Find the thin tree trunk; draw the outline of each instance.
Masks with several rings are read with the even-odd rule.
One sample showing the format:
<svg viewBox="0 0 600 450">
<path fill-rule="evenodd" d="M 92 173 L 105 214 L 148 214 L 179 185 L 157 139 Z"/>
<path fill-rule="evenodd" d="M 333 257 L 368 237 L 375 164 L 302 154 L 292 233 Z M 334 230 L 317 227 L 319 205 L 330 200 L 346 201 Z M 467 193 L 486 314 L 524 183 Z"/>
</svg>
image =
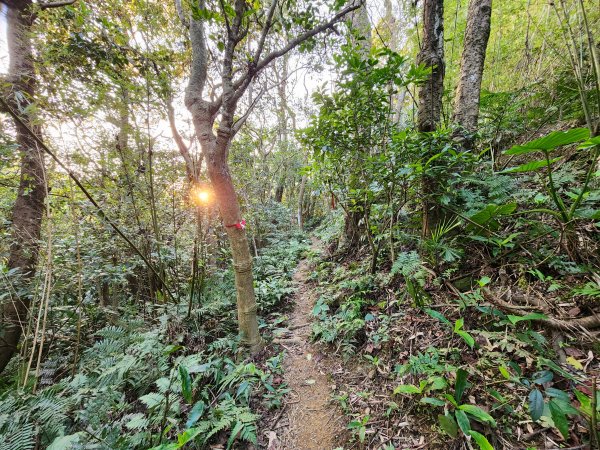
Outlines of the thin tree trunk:
<svg viewBox="0 0 600 450">
<path fill-rule="evenodd" d="M 303 174 L 301 181 L 298 197 L 297 216 L 297 221 L 298 225 L 301 230 L 304 228 L 303 208 L 304 200 L 305 189 L 307 180 L 307 176 Z"/>
<path fill-rule="evenodd" d="M 352 31 L 351 40 L 361 58 L 365 59 L 369 57 L 371 49 L 371 28 L 368 14 L 366 1 L 362 0 L 354 0 L 352 4 L 361 6 L 350 14 Z M 361 220 L 370 213 L 369 211 L 355 210 L 350 210 L 351 204 L 351 199 L 347 198 L 345 211 L 344 224 L 344 231 L 339 243 L 339 248 L 346 250 L 354 250 L 358 248 L 362 231 L 364 231 L 364 228 L 361 224 Z M 359 174 L 355 173 L 350 176 L 348 183 L 349 190 L 359 188 L 362 179 Z M 361 136 L 364 130 L 359 126 L 356 132 L 356 136 Z M 368 152 L 369 149 L 359 148 L 359 154 Z M 359 168 L 355 166 L 353 171 L 357 172 Z"/>
<path fill-rule="evenodd" d="M 423 39 L 417 61 L 432 69 L 431 75 L 419 89 L 419 98 L 417 122 L 417 127 L 420 132 L 431 132 L 436 129 L 440 121 L 442 106 L 443 86 L 445 70 L 444 57 L 443 24 L 443 0 L 425 0 L 423 8 Z M 437 221 L 440 213 L 436 208 L 434 198 L 437 191 L 437 180 L 433 177 L 425 174 L 422 183 L 423 211 L 423 221 L 422 232 L 424 236 L 429 235 L 430 231 Z M 423 160 L 428 160 L 430 155 L 426 154 Z"/>
<path fill-rule="evenodd" d="M 16 131 L 16 139 L 21 157 L 21 176 L 16 200 L 13 208 L 12 225 L 12 238 L 8 263 L 9 270 L 17 269 L 24 284 L 29 284 L 35 274 L 39 251 L 39 245 L 46 192 L 46 185 L 43 150 L 39 149 L 33 139 L 19 123 L 15 123 Z M 33 62 L 32 46 L 29 34 L 34 18 L 30 10 L 32 4 L 30 0 L 10 2 L 7 15 L 8 47 L 10 60 L 9 69 L 9 77 L 15 97 L 11 101 L 11 107 L 21 115 L 26 125 L 39 134 L 39 126 L 35 124 L 27 108 L 35 98 L 35 76 Z M 27 294 L 3 303 L 1 309 L 3 334 L 0 340 L 0 372 L 4 369 L 15 352 L 21 336 L 23 327 L 27 320 L 30 300 Z"/>
<path fill-rule="evenodd" d="M 238 200 L 230 174 L 227 162 L 215 155 L 206 159 L 208 171 L 215 193 L 232 252 L 237 298 L 238 321 L 242 342 L 250 348 L 251 352 L 257 352 L 262 346 L 262 340 L 258 331 L 257 307 L 254 289 L 252 269 L 252 258 L 246 232 L 243 226 L 239 225 L 242 221 L 241 213 Z M 226 151 L 216 152 L 220 154 L 226 154 Z"/>
<path fill-rule="evenodd" d="M 478 121 L 481 86 L 485 60 L 491 25 L 492 0 L 470 0 L 468 11 L 467 23 L 464 40 L 464 45 L 461 60 L 459 80 L 457 87 L 454 108 L 454 121 L 460 129 L 459 133 L 463 135 L 465 145 L 468 149 L 473 145 L 472 134 L 476 131 Z"/>
<path fill-rule="evenodd" d="M 275 192 L 274 198 L 275 202 L 281 203 L 282 201 L 284 190 L 283 179 L 277 186 Z"/>
</svg>

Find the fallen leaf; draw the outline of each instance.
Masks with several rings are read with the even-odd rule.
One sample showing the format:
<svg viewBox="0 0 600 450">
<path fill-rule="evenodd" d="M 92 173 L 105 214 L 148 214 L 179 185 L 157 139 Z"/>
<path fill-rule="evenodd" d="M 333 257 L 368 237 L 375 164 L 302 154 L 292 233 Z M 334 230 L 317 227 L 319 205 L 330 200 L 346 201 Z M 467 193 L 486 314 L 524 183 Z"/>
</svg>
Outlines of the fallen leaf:
<svg viewBox="0 0 600 450">
<path fill-rule="evenodd" d="M 583 366 L 580 361 L 571 356 L 570 356 L 566 358 L 566 362 L 573 367 L 578 370 L 583 370 Z"/>
</svg>

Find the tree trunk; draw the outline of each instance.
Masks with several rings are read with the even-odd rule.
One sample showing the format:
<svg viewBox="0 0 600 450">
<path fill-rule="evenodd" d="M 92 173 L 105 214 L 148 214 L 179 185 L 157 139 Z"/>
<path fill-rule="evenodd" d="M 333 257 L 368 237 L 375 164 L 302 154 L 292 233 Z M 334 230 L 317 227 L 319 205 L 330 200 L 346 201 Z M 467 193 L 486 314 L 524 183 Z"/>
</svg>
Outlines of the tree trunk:
<svg viewBox="0 0 600 450">
<path fill-rule="evenodd" d="M 249 28 L 243 25 L 249 7 L 244 0 L 234 0 L 232 11 L 225 11 L 223 2 L 221 13 L 231 15 L 224 30 L 225 43 L 219 71 L 221 75 L 220 95 L 216 95 L 214 87 L 207 86 L 209 67 L 209 51 L 206 40 L 205 21 L 192 15 L 184 23 L 188 25 L 192 50 L 191 72 L 185 95 L 185 103 L 192 116 L 195 131 L 205 157 L 209 175 L 226 229 L 232 252 L 237 294 L 239 327 L 243 345 L 249 346 L 252 352 L 256 352 L 263 346 L 258 330 L 257 310 L 252 273 L 252 262 L 245 230 L 242 222 L 239 205 L 227 162 L 230 143 L 252 110 L 252 105 L 240 119 L 234 120 L 238 102 L 259 73 L 271 63 L 312 37 L 329 29 L 354 9 L 350 7 L 338 12 L 333 18 L 297 36 L 279 49 L 263 55 L 266 39 L 273 27 L 278 2 L 273 2 L 267 11 L 264 24 L 252 62 L 242 71 L 242 75 L 234 81 L 234 60 L 240 57 L 247 62 L 247 55 L 240 55 L 237 46 L 248 36 Z M 204 0 L 198 0 L 195 4 L 202 9 L 205 5 Z"/>
<path fill-rule="evenodd" d="M 284 185 L 281 183 L 277 185 L 275 192 L 274 198 L 275 202 L 281 203 L 282 201 L 284 189 Z"/>
<path fill-rule="evenodd" d="M 46 192 L 46 184 L 44 164 L 44 155 L 28 132 L 19 123 L 15 123 L 16 131 L 16 139 L 21 157 L 21 175 L 12 218 L 12 237 L 8 265 L 9 270 L 17 269 L 22 283 L 29 284 L 35 274 L 39 250 L 39 245 Z M 7 14 L 7 33 L 10 62 L 9 67 L 9 80 L 12 84 L 12 91 L 16 94 L 10 102 L 10 106 L 21 116 L 25 124 L 39 134 L 39 127 L 35 125 L 27 107 L 33 102 L 35 91 L 35 78 L 32 49 L 29 34 L 34 18 L 30 10 L 32 4 L 30 0 L 22 0 L 10 2 Z M 27 321 L 30 299 L 27 294 L 18 298 L 13 298 L 1 306 L 3 335 L 0 340 L 0 372 L 4 369 L 15 352 L 21 336 L 23 327 Z"/>
<path fill-rule="evenodd" d="M 464 139 L 466 147 L 472 147 L 472 134 L 477 130 L 481 86 L 487 47 L 490 33 L 491 23 L 492 0 L 470 0 L 468 11 L 467 24 L 464 39 L 464 45 L 461 60 L 459 80 L 457 87 L 453 114 L 455 123 L 460 128 L 459 132 Z"/>
<path fill-rule="evenodd" d="M 368 58 L 371 48 L 371 27 L 368 15 L 366 0 L 354 0 L 352 4 L 357 5 L 362 3 L 362 5 L 351 13 L 350 17 L 352 29 L 352 43 L 357 49 L 360 55 L 363 59 Z"/>
<path fill-rule="evenodd" d="M 371 49 L 371 28 L 367 10 L 366 0 L 354 0 L 352 4 L 355 5 L 361 4 L 361 6 L 350 14 L 351 24 L 352 30 L 351 41 L 361 58 L 365 59 L 369 57 Z M 354 211 L 349 211 L 353 203 L 352 199 L 346 198 L 346 204 L 347 208 L 344 220 L 344 231 L 339 243 L 339 248 L 343 250 L 354 250 L 358 248 L 360 240 L 361 232 L 365 230 L 361 225 L 361 220 L 368 211 L 364 212 L 362 210 Z M 360 187 L 362 177 L 357 174 L 351 174 L 348 183 L 349 190 Z M 364 130 L 360 126 L 357 135 L 362 135 Z M 360 152 L 368 152 L 370 149 L 359 148 Z M 353 171 L 359 171 L 355 166 Z"/>
<path fill-rule="evenodd" d="M 252 258 L 246 232 L 243 226 L 237 226 L 242 220 L 238 200 L 226 160 L 220 156 L 228 153 L 224 150 L 208 153 L 207 164 L 208 172 L 213 186 L 223 222 L 225 226 L 232 253 L 235 276 L 235 283 L 237 294 L 237 302 L 238 322 L 242 343 L 250 348 L 250 352 L 257 352 L 262 346 L 262 340 L 258 331 L 257 307 L 254 289 L 252 269 Z"/>
<path fill-rule="evenodd" d="M 307 180 L 307 176 L 303 174 L 301 181 L 298 197 L 297 214 L 297 220 L 298 226 L 302 231 L 304 227 L 303 209 L 305 190 Z"/>
<path fill-rule="evenodd" d="M 440 120 L 442 108 L 443 85 L 445 70 L 444 62 L 443 19 L 443 0 L 425 0 L 423 10 L 423 36 L 421 48 L 416 62 L 432 68 L 432 73 L 419 90 L 419 97 L 417 127 L 420 132 L 431 132 L 436 129 Z M 422 184 L 423 211 L 422 218 L 423 223 L 422 232 L 426 237 L 439 218 L 439 212 L 434 199 L 437 192 L 438 182 L 434 177 L 424 174 Z M 423 160 L 428 160 L 431 154 L 425 153 Z"/>
<path fill-rule="evenodd" d="M 417 58 L 418 63 L 432 68 L 432 74 L 419 89 L 419 99 L 417 125 L 419 132 L 430 132 L 436 129 L 440 120 L 442 107 L 443 84 L 445 71 L 444 58 L 443 23 L 443 0 L 425 0 L 423 12 L 423 36 L 421 48 Z"/>
</svg>

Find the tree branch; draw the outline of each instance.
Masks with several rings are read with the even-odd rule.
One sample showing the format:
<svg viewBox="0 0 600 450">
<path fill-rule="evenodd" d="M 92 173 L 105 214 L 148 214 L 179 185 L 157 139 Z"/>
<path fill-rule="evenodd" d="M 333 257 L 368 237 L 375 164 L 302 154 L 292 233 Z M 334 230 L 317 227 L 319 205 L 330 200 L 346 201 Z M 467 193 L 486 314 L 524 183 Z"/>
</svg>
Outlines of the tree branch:
<svg viewBox="0 0 600 450">
<path fill-rule="evenodd" d="M 262 89 L 254 100 L 249 106 L 245 113 L 233 124 L 232 131 L 232 136 L 235 136 L 242 127 L 250 115 L 256 105 L 266 91 L 265 89 Z"/>
<path fill-rule="evenodd" d="M 245 76 L 240 79 L 234 86 L 235 92 L 234 96 L 237 101 L 244 93 L 250 82 L 257 74 L 265 68 L 275 59 L 284 55 L 309 39 L 333 26 L 340 21 L 349 13 L 361 7 L 363 2 L 356 2 L 356 3 L 342 10 L 329 20 L 298 36 L 281 49 L 273 51 L 266 56 L 259 62 L 249 62 L 247 71 Z"/>
<path fill-rule="evenodd" d="M 66 1 L 61 1 L 46 3 L 39 3 L 39 7 L 43 10 L 52 8 L 56 8 L 60 7 L 67 6 L 74 4 L 77 0 L 64 0 Z"/>
<path fill-rule="evenodd" d="M 189 29 L 190 24 L 184 13 L 183 8 L 181 1 L 182 0 L 175 0 L 175 6 L 177 14 L 184 27 Z"/>
<path fill-rule="evenodd" d="M 202 101 L 202 96 L 206 82 L 207 77 L 208 57 L 207 49 L 204 26 L 204 22 L 194 19 L 192 15 L 190 22 L 189 30 L 190 32 L 190 38 L 192 45 L 192 61 L 190 79 L 185 96 L 185 102 L 188 109 L 194 104 Z M 200 0 L 198 5 L 201 9 L 204 5 L 204 1 Z"/>
<path fill-rule="evenodd" d="M 272 0 L 272 3 L 268 12 L 267 19 L 264 27 L 262 31 L 258 46 L 254 56 L 254 61 L 258 61 L 260 59 L 268 33 L 272 25 L 272 22 L 277 4 L 278 4 L 278 0 Z"/>
</svg>

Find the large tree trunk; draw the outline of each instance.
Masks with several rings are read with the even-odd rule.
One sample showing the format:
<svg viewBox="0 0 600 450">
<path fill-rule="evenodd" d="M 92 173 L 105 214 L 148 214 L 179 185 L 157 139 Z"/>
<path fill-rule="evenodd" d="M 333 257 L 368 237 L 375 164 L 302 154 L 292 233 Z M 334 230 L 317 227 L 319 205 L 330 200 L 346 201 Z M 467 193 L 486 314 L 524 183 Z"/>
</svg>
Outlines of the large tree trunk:
<svg viewBox="0 0 600 450">
<path fill-rule="evenodd" d="M 454 108 L 454 121 L 458 126 L 468 148 L 472 145 L 472 135 L 477 128 L 482 77 L 483 75 L 486 52 L 490 33 L 491 23 L 492 0 L 470 0 L 460 70 L 459 81 L 457 87 Z"/>
<path fill-rule="evenodd" d="M 24 127 L 15 121 L 17 143 L 21 157 L 21 174 L 17 197 L 13 208 L 12 225 L 12 238 L 8 263 L 9 270 L 16 269 L 21 277 L 20 282 L 28 285 L 35 274 L 39 250 L 39 245 L 46 192 L 46 182 L 44 168 L 44 154 Z M 9 58 L 9 81 L 12 85 L 13 96 L 10 105 L 22 118 L 24 123 L 35 132 L 39 134 L 39 127 L 35 125 L 27 107 L 33 102 L 35 91 L 35 78 L 32 49 L 29 33 L 34 18 L 30 10 L 31 0 L 10 1 L 7 15 Z M 30 297 L 26 294 L 16 298 L 9 299 L 1 308 L 3 333 L 0 339 L 0 372 L 4 369 L 16 350 L 24 327 L 27 321 Z"/>
<path fill-rule="evenodd" d="M 421 48 L 418 56 L 417 61 L 432 69 L 431 75 L 419 89 L 419 97 L 417 127 L 420 132 L 430 132 L 436 129 L 440 120 L 442 108 L 443 85 L 445 72 L 443 30 L 443 0 L 425 0 L 423 8 L 423 36 Z M 423 204 L 423 226 L 422 231 L 424 236 L 429 235 L 430 231 L 438 220 L 440 214 L 434 198 L 437 191 L 437 182 L 435 178 L 426 174 L 423 178 L 422 190 Z M 423 160 L 428 160 L 431 155 L 425 154 Z"/>
</svg>

